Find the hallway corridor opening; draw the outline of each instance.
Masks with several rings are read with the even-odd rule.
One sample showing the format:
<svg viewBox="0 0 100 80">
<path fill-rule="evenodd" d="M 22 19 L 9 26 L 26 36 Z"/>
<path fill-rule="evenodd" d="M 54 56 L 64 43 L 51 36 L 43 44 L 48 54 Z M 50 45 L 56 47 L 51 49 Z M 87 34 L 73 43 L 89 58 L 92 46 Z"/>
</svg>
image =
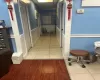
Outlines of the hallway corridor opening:
<svg viewBox="0 0 100 80">
<path fill-rule="evenodd" d="M 44 35 L 40 36 L 40 37 L 35 44 L 33 48 L 30 49 L 28 55 L 24 58 L 27 59 L 63 59 L 62 49 L 61 49 L 55 34 L 48 34 Z"/>
</svg>

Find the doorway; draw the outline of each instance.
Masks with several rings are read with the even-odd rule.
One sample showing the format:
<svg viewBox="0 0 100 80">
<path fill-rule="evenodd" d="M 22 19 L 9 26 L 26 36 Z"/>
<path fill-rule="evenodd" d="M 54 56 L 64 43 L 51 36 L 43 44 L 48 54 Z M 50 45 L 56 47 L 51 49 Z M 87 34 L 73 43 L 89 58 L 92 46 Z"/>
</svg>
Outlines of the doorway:
<svg viewBox="0 0 100 80">
<path fill-rule="evenodd" d="M 33 28 L 33 30 L 32 30 L 33 32 L 32 32 L 33 36 L 32 35 L 33 39 L 35 39 L 34 46 L 33 46 L 34 47 L 30 49 L 28 55 L 25 57 L 25 59 L 63 59 L 62 48 L 60 47 L 60 44 L 57 39 L 56 32 L 55 31 L 56 31 L 56 17 L 57 15 L 56 15 L 57 3 L 55 3 L 55 6 L 54 3 L 36 3 L 34 4 L 34 1 L 31 1 L 31 3 L 29 5 L 32 5 L 30 6 L 30 12 L 29 11 L 30 21 L 31 21 L 30 23 L 31 23 L 31 26 L 34 26 Z M 42 33 L 40 34 L 40 37 L 38 36 L 38 38 L 37 38 L 38 33 Z M 36 11 L 37 13 L 32 13 Z M 42 29 L 38 31 L 38 27 L 39 29 Z M 39 23 L 36 25 L 36 23 Z M 34 14 L 33 16 L 32 14 Z M 40 15 L 40 17 L 38 15 Z M 34 25 L 36 25 L 35 27 Z M 34 21 L 34 24 L 33 24 Z M 41 32 L 38 32 L 41 31 Z M 52 6 L 54 6 L 52 7 Z M 39 21 L 37 22 L 37 21 Z M 36 26 L 38 26 L 36 27 Z M 37 5 L 36 5 L 37 4 Z M 38 16 L 38 17 L 37 16 Z M 62 18 L 62 17 L 61 18 Z M 40 19 L 40 20 L 39 19 Z M 60 34 L 59 34 L 60 35 Z M 36 38 L 37 38 L 37 39 Z M 60 39 L 60 38 L 59 38 Z M 34 40 L 33 40 L 34 41 Z"/>
</svg>

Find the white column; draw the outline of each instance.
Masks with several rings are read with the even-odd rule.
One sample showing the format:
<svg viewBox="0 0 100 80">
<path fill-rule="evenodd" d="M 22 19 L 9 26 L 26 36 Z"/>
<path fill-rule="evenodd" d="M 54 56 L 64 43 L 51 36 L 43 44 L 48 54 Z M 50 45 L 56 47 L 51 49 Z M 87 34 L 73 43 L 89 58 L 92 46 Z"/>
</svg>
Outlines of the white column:
<svg viewBox="0 0 100 80">
<path fill-rule="evenodd" d="M 68 18 L 68 11 L 67 6 L 69 3 L 67 0 L 65 1 L 66 5 L 66 14 L 65 19 L 66 17 L 65 22 L 66 20 L 65 25 L 65 57 L 66 59 L 69 55 L 70 49 L 70 41 L 71 35 L 71 31 L 72 18 L 72 8 L 71 11 L 71 19 L 69 21 Z M 72 4 L 74 3 L 72 2 L 71 2 Z"/>
<path fill-rule="evenodd" d="M 19 55 L 22 55 L 22 48 L 21 44 L 20 35 L 19 31 L 18 26 L 16 15 L 14 6 L 14 2 L 9 3 L 12 5 L 13 9 L 12 11 L 14 20 L 12 20 L 9 10 L 8 10 L 10 18 L 10 20 L 12 28 L 14 35 L 15 42 L 16 44 L 17 52 L 15 53 L 17 57 L 17 53 Z M 8 6 L 8 3 L 7 4 Z M 18 57 L 19 57 L 20 56 L 18 56 Z"/>
</svg>

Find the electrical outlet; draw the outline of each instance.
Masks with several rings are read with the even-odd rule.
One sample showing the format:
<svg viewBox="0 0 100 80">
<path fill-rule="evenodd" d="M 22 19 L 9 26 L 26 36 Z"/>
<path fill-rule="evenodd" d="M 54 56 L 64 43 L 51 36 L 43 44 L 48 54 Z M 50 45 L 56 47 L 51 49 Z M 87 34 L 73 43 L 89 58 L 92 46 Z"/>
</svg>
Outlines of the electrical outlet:
<svg viewBox="0 0 100 80">
<path fill-rule="evenodd" d="M 79 14 L 83 14 L 84 13 L 84 9 L 77 9 L 77 13 Z"/>
</svg>

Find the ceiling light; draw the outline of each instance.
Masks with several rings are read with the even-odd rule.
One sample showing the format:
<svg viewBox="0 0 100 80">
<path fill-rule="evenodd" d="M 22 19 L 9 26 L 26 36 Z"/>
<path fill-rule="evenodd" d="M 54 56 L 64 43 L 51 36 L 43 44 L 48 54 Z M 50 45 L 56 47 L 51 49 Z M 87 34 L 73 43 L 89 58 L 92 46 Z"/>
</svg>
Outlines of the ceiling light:
<svg viewBox="0 0 100 80">
<path fill-rule="evenodd" d="M 30 0 L 20 0 L 23 2 L 27 4 L 28 3 L 30 3 Z"/>
<path fill-rule="evenodd" d="M 19 1 L 15 0 L 14 1 L 14 3 L 17 3 Z"/>
<path fill-rule="evenodd" d="M 38 2 L 53 2 L 53 0 L 38 0 Z"/>
</svg>

